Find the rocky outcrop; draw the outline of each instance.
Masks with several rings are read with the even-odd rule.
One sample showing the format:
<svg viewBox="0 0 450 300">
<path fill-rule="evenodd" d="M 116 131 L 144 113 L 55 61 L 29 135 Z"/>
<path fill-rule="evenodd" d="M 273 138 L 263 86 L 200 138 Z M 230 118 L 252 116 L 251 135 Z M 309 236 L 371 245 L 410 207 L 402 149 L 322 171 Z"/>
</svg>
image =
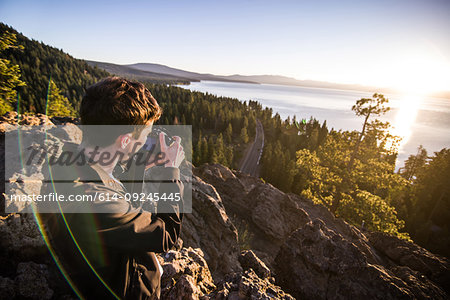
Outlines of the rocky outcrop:
<svg viewBox="0 0 450 300">
<path fill-rule="evenodd" d="M 244 250 L 239 257 L 239 261 L 241 265 L 244 270 L 248 270 L 252 269 L 259 277 L 263 279 L 271 277 L 271 273 L 269 268 L 258 258 L 252 250 Z"/>
<path fill-rule="evenodd" d="M 347 299 L 349 295 L 357 299 L 367 298 L 372 299 L 423 299 L 429 297 L 433 299 L 446 299 L 445 291 L 440 288 L 427 277 L 404 266 L 397 266 L 394 270 L 382 265 L 369 263 L 364 253 L 355 245 L 341 235 L 328 228 L 320 219 L 316 219 L 293 233 L 281 248 L 275 260 L 276 264 L 277 282 L 293 295 L 298 298 L 333 299 Z M 419 285 L 410 285 L 414 282 L 423 284 Z M 400 272 L 402 276 L 395 274 Z"/>
<path fill-rule="evenodd" d="M 30 126 L 41 125 L 56 125 L 75 124 L 79 124 L 79 119 L 71 117 L 55 117 L 49 118 L 48 116 L 39 113 L 34 115 L 19 114 L 14 111 L 10 111 L 0 117 L 0 125 L 10 124 L 11 125 L 26 125 Z"/>
<path fill-rule="evenodd" d="M 190 247 L 188 248 L 183 248 L 179 251 L 172 250 L 163 254 L 157 256 L 163 268 L 163 274 L 161 280 L 161 284 L 163 287 L 161 294 L 162 299 L 198 299 L 204 297 L 216 288 L 209 269 L 204 257 L 202 250 L 198 248 L 194 249 Z"/>
<path fill-rule="evenodd" d="M 81 142 L 81 130 L 75 125 L 71 123 L 64 126 L 55 126 L 46 116 L 42 115 L 38 117 L 24 116 L 19 118 L 20 130 L 20 138 L 15 130 L 14 118 L 9 118 L 7 122 L 0 123 L 0 130 L 6 130 L 2 133 L 1 144 L 2 153 L 7 161 L 7 165 L 3 164 L 0 169 L 2 175 L 12 181 L 2 186 L 7 194 L 24 195 L 39 194 L 42 184 L 42 180 L 49 177 L 48 172 L 48 168 L 44 168 L 46 162 L 40 158 L 60 153 L 65 142 Z M 30 211 L 30 202 L 24 201 L 7 201 L 5 206 L 2 201 L 2 208 L 5 207 L 5 212 L 23 212 Z M 24 158 L 22 149 L 33 149 L 36 155 Z"/>
<path fill-rule="evenodd" d="M 226 273 L 243 271 L 238 261 L 239 251 L 238 238 L 237 231 L 227 214 L 220 196 L 219 196 L 214 187 L 206 183 L 198 177 L 194 175 L 192 181 L 192 213 L 184 216 L 182 233 L 181 237 L 185 246 L 196 248 L 201 248 L 205 254 L 205 258 L 212 273 L 215 280 L 221 280 Z"/>
<path fill-rule="evenodd" d="M 39 113 L 35 115 L 27 115 L 21 114 L 20 116 L 17 112 L 11 111 L 12 112 L 8 112 L 2 116 L 0 116 L 0 131 L 5 131 L 1 129 L 3 129 L 5 125 L 9 124 L 10 125 L 27 125 L 31 126 L 40 125 L 53 125 L 52 121 L 45 115 Z"/>
<path fill-rule="evenodd" d="M 449 293 L 450 291 L 450 271 L 449 273 L 450 264 L 447 259 L 433 254 L 425 249 L 413 243 L 396 238 L 380 232 L 366 232 L 365 234 L 368 238 L 372 246 L 389 259 L 387 265 L 390 266 L 397 271 L 402 278 L 407 277 L 409 278 L 405 280 L 413 280 L 415 276 L 408 275 L 411 273 L 417 274 L 421 278 L 425 276 L 435 282 Z M 397 269 L 396 266 L 402 266 Z"/>
<path fill-rule="evenodd" d="M 293 231 L 304 224 L 309 220 L 305 211 L 300 208 L 298 204 L 287 195 L 275 188 L 269 184 L 264 184 L 261 180 L 239 172 L 234 172 L 223 166 L 219 165 L 204 165 L 199 168 L 195 168 L 194 173 L 216 188 L 220 196 L 223 200 L 224 205 L 228 214 L 235 216 L 236 221 L 244 221 L 251 232 L 250 248 L 262 259 L 267 266 L 272 267 L 273 259 L 278 251 L 283 242 L 289 235 Z"/>
<path fill-rule="evenodd" d="M 229 273 L 215 285 L 202 252 L 199 248 L 196 249 L 190 248 L 184 248 L 180 251 L 170 251 L 158 257 L 164 271 L 162 278 L 162 299 L 237 299 L 283 299 L 290 300 L 294 298 L 285 292 L 279 287 L 274 284 L 274 278 L 267 276 L 271 273 L 268 269 L 264 269 L 264 278 L 258 274 L 250 267 L 246 267 L 244 272 L 237 272 Z M 265 267 L 261 261 L 249 250 L 240 256 L 249 262 L 246 266 L 251 265 L 260 271 Z"/>
<path fill-rule="evenodd" d="M 11 214 L 5 217 L 0 217 L 0 299 L 14 299 L 14 297 L 21 299 L 56 299 L 60 298 L 71 299 L 77 299 L 74 295 L 59 271 L 48 251 L 35 220 L 31 214 Z"/>
<path fill-rule="evenodd" d="M 338 299 L 356 298 L 395 299 L 399 298 L 412 299 L 446 299 L 450 293 L 448 287 L 450 272 L 450 266 L 448 260 L 433 254 L 415 244 L 381 233 L 362 231 L 339 218 L 335 218 L 329 210 L 297 195 L 284 193 L 256 178 L 216 165 L 204 165 L 193 172 L 215 187 L 222 198 L 227 212 L 234 212 L 238 220 L 245 220 L 253 236 L 249 246 L 269 267 L 276 280 L 277 284 L 297 298 Z"/>
</svg>

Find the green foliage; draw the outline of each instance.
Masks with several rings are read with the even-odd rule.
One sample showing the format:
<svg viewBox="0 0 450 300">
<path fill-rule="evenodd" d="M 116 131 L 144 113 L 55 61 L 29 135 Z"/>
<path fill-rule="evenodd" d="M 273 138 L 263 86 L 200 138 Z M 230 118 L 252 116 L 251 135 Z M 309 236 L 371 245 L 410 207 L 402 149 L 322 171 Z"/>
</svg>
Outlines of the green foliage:
<svg viewBox="0 0 450 300">
<path fill-rule="evenodd" d="M 404 227 L 404 221 L 397 218 L 397 214 L 395 208 L 386 203 L 382 198 L 367 191 L 361 190 L 357 190 L 351 195 L 348 194 L 344 196 L 342 203 L 337 212 L 338 216 L 355 225 L 360 225 L 364 222 L 365 226 L 372 231 L 379 231 L 394 235 L 404 239 L 410 240 L 408 233 L 399 233 L 399 229 Z"/>
<path fill-rule="evenodd" d="M 381 115 L 389 111 L 391 108 L 384 105 L 388 103 L 388 99 L 381 94 L 376 93 L 370 98 L 362 98 L 356 102 L 356 104 L 352 106 L 352 110 L 354 111 L 357 116 L 364 116 L 377 115 Z"/>
<path fill-rule="evenodd" d="M 20 86 L 24 86 L 25 84 L 20 78 L 20 68 L 18 65 L 12 64 L 10 60 L 3 58 L 6 50 L 10 50 L 14 49 L 18 50 L 22 50 L 24 48 L 21 46 L 16 46 L 17 41 L 16 34 L 12 33 L 8 31 L 3 31 L 0 36 L 0 55 L 2 56 L 0 59 L 0 116 L 7 112 L 13 110 L 17 96 L 16 88 Z"/>
<path fill-rule="evenodd" d="M 49 86 L 48 98 L 46 114 L 50 117 L 59 116 L 63 116 L 76 117 L 76 113 L 67 98 L 61 95 L 61 92 L 52 79 L 51 81 L 50 79 Z"/>
<path fill-rule="evenodd" d="M 390 110 L 390 107 L 384 106 L 390 101 L 381 94 L 376 93 L 370 98 L 362 98 L 356 101 L 356 104 L 351 107 L 357 116 L 362 116 L 365 118 L 363 124 L 362 129 L 357 139 L 349 161 L 347 167 L 350 171 L 352 169 L 355 159 L 359 154 L 360 146 L 363 139 L 371 144 L 372 147 L 368 149 L 378 148 L 374 143 L 379 143 L 386 147 L 387 139 L 392 136 L 387 134 L 389 126 L 390 126 L 388 122 L 382 122 L 377 119 L 369 123 L 370 116 L 379 116 L 384 114 Z"/>
<path fill-rule="evenodd" d="M 366 163 L 362 163 L 359 159 L 355 163 L 355 170 L 347 174 L 346 164 L 351 150 L 351 145 L 346 137 L 349 133 L 331 132 L 326 141 L 316 152 L 311 152 L 307 149 L 299 150 L 297 154 L 297 166 L 301 175 L 300 185 L 302 195 L 311 199 L 316 202 L 331 208 L 335 199 L 339 196 L 342 200 L 336 211 L 336 215 L 355 225 L 361 225 L 363 220 L 369 229 L 381 231 L 396 235 L 407 239 L 407 234 L 399 232 L 404 226 L 404 222 L 398 219 L 395 208 L 389 204 L 394 195 L 392 191 L 402 188 L 405 184 L 404 178 L 394 173 L 391 164 L 373 158 Z M 344 187 L 343 179 L 346 175 L 349 179 Z"/>
<path fill-rule="evenodd" d="M 308 149 L 304 149 L 297 152 L 297 167 L 301 176 L 298 184 L 301 184 L 301 194 L 306 197 L 312 199 L 314 202 L 322 204 L 330 208 L 336 192 L 337 187 L 342 181 L 341 177 L 336 172 L 336 168 L 334 168 L 333 164 L 330 164 L 331 168 L 326 165 L 322 165 L 320 159 L 315 153 L 311 153 Z"/>
</svg>

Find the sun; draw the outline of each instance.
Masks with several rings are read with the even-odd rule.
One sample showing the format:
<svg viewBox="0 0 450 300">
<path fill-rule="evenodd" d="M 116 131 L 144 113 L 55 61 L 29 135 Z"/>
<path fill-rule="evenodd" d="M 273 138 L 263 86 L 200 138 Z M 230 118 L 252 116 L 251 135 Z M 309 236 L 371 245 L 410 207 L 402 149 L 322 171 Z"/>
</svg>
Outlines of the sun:
<svg viewBox="0 0 450 300">
<path fill-rule="evenodd" d="M 393 86 L 403 94 L 425 96 L 437 92 L 450 90 L 450 64 L 449 60 L 438 52 L 427 51 L 429 52 L 405 53 L 404 57 L 398 60 L 394 67 L 392 74 L 396 78 L 392 78 Z"/>
<path fill-rule="evenodd" d="M 380 49 L 377 54 L 372 57 L 367 57 L 367 62 L 358 72 L 358 79 L 361 84 L 380 88 L 389 89 L 390 92 L 398 94 L 432 96 L 440 92 L 446 92 L 450 91 L 450 55 L 446 53 L 444 55 L 438 46 L 428 41 L 424 40 L 421 44 L 409 45 L 399 43 L 396 47 L 390 46 L 385 49 Z"/>
</svg>

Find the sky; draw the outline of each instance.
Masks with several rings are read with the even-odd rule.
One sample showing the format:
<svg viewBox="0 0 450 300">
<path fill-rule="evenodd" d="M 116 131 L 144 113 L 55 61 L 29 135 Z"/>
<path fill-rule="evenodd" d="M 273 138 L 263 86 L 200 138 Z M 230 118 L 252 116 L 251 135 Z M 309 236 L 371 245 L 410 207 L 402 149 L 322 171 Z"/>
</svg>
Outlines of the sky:
<svg viewBox="0 0 450 300">
<path fill-rule="evenodd" d="M 0 21 L 12 26 L 24 35 L 63 50 L 77 58 L 123 64 L 142 62 L 162 64 L 190 71 L 223 75 L 239 74 L 248 75 L 264 74 L 281 75 L 297 78 L 343 83 L 353 83 L 383 87 L 395 87 L 399 89 L 428 91 L 450 90 L 450 0 L 439 1 L 433 0 L 321 1 L 174 1 L 44 1 L 0 0 Z"/>
</svg>

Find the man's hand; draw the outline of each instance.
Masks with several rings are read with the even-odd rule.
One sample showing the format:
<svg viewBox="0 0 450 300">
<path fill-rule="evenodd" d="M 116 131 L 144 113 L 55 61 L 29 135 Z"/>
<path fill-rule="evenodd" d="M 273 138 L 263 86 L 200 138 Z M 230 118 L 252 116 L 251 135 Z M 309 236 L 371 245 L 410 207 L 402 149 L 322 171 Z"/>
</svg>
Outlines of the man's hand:
<svg viewBox="0 0 450 300">
<path fill-rule="evenodd" d="M 185 154 L 183 148 L 180 143 L 182 139 L 178 136 L 173 137 L 175 141 L 170 147 L 167 147 L 166 143 L 165 142 L 165 137 L 164 133 L 161 132 L 159 135 L 160 146 L 162 154 L 163 153 L 165 153 L 165 161 L 166 159 L 165 167 L 173 167 L 178 168 L 185 157 Z"/>
</svg>

